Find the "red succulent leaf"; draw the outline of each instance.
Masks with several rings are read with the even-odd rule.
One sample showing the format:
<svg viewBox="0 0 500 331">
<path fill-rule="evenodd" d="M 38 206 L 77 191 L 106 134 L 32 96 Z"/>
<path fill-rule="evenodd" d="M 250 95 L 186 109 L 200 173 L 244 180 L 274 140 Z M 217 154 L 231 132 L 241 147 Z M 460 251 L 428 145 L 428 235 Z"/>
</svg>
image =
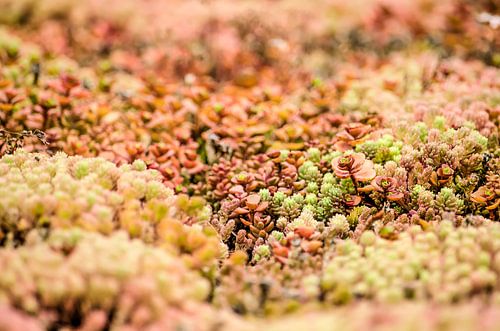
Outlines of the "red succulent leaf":
<svg viewBox="0 0 500 331">
<path fill-rule="evenodd" d="M 323 244 L 321 241 L 317 240 L 313 240 L 311 241 L 303 241 L 300 246 L 301 246 L 302 249 L 308 253 L 315 253 L 321 248 Z"/>
<path fill-rule="evenodd" d="M 299 236 L 303 238 L 308 239 L 312 236 L 315 231 L 315 229 L 314 227 L 306 226 L 300 226 L 296 228 L 295 227 L 294 233 L 298 234 Z"/>
<path fill-rule="evenodd" d="M 490 210 L 494 210 L 499 207 L 500 203 L 500 198 L 497 198 L 495 202 L 492 204 L 486 207 L 486 209 L 492 211 Z"/>
<path fill-rule="evenodd" d="M 401 192 L 391 192 L 387 195 L 387 199 L 391 201 L 400 201 L 402 198 L 403 200 L 404 194 Z"/>
<path fill-rule="evenodd" d="M 267 209 L 267 208 L 269 204 L 269 202 L 265 201 L 263 202 L 261 202 L 258 206 L 255 211 L 258 212 L 262 212 Z"/>
<path fill-rule="evenodd" d="M 492 190 L 485 186 L 481 186 L 478 190 L 471 194 L 471 200 L 474 202 L 482 204 L 486 204 L 490 201 L 494 199 L 496 196 L 496 194 L 494 190 Z"/>
<path fill-rule="evenodd" d="M 244 215 L 249 213 L 249 210 L 245 208 L 239 207 L 235 209 L 232 213 L 230 217 L 236 217 L 234 216 Z"/>
<path fill-rule="evenodd" d="M 360 202 L 361 204 L 361 197 L 356 195 L 347 195 L 345 198 L 345 204 L 350 207 L 352 207 L 357 206 Z"/>
<path fill-rule="evenodd" d="M 366 185 L 368 186 L 361 187 L 356 190 L 359 192 L 368 193 L 373 191 L 377 189 L 372 185 Z"/>
<path fill-rule="evenodd" d="M 229 191 L 229 193 L 236 195 L 245 193 L 244 187 L 240 185 L 236 185 L 232 187 L 231 187 Z"/>
<path fill-rule="evenodd" d="M 246 199 L 246 203 L 247 207 L 251 210 L 255 210 L 258 207 L 261 200 L 261 198 L 259 194 L 251 194 L 253 195 L 249 195 Z"/>
</svg>

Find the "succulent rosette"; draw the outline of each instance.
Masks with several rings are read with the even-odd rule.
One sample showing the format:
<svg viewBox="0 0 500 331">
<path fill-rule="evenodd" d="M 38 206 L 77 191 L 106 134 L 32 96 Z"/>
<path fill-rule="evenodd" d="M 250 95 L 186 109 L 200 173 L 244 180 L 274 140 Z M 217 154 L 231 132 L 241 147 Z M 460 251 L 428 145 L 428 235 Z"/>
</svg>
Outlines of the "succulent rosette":
<svg viewBox="0 0 500 331">
<path fill-rule="evenodd" d="M 373 162 L 371 160 L 367 160 L 363 154 L 359 153 L 354 153 L 336 157 L 332 161 L 332 166 L 335 173 L 339 178 L 351 178 L 355 181 L 359 181 L 364 182 L 369 181 L 375 177 L 376 173 L 373 166 Z"/>
</svg>

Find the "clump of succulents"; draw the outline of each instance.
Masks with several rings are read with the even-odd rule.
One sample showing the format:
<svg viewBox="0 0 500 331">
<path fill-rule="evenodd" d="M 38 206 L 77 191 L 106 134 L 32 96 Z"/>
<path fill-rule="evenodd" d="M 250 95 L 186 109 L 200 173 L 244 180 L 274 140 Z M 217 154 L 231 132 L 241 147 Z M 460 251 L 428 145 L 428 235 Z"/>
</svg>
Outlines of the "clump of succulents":
<svg viewBox="0 0 500 331">
<path fill-rule="evenodd" d="M 497 254 L 499 229 L 498 224 L 484 219 L 475 223 L 456 227 L 452 221 L 446 220 L 434 225 L 414 225 L 399 233 L 396 238 L 386 237 L 387 227 L 378 234 L 371 230 L 365 230 L 355 239 L 348 238 L 350 222 L 342 215 L 336 215 L 325 229 L 303 226 L 300 220 L 296 222 L 294 231 L 286 234 L 273 233 L 270 245 L 256 246 L 252 254 L 251 267 L 245 266 L 249 258 L 245 252 L 236 251 L 222 269 L 222 282 L 215 293 L 215 301 L 217 305 L 231 308 L 240 313 L 271 313 L 295 311 L 298 305 L 314 305 L 321 297 L 325 304 L 347 304 L 358 299 L 373 300 L 382 303 L 390 303 L 406 301 L 432 301 L 442 304 L 460 301 L 465 302 L 474 297 L 493 301 L 498 295 L 497 281 L 498 267 L 494 259 Z"/>
<path fill-rule="evenodd" d="M 357 243 L 351 240 L 346 240 L 338 243 L 325 267 L 321 285 L 325 293 L 326 302 L 345 303 L 359 297 L 370 298 L 382 302 L 398 302 L 404 300 L 431 300 L 443 303 L 462 301 L 476 295 L 491 295 L 498 292 L 497 284 L 498 270 L 495 259 L 498 254 L 498 244 L 499 228 L 497 223 L 490 222 L 478 227 L 463 227 L 455 228 L 448 220 L 424 231 L 420 226 L 413 226 L 406 232 L 400 233 L 398 239 L 390 241 L 381 238 L 371 231 L 365 231 Z"/>
<path fill-rule="evenodd" d="M 364 154 L 375 163 L 384 163 L 390 161 L 399 161 L 401 154 L 401 149 L 403 146 L 403 142 L 399 141 L 395 141 L 394 137 L 387 134 L 376 140 L 370 140 L 356 146 L 356 151 L 360 152 Z"/>
<path fill-rule="evenodd" d="M 498 220 L 500 211 L 500 178 L 499 174 L 500 166 L 500 162 L 498 156 L 497 158 L 492 159 L 487 163 L 486 184 L 478 188 L 475 192 L 471 193 L 470 198 L 482 214 L 489 216 L 493 220 Z"/>
<path fill-rule="evenodd" d="M 423 303 L 401 303 L 397 305 L 376 303 L 372 304 L 362 303 L 344 307 L 337 307 L 328 310 L 312 311 L 302 314 L 289 315 L 278 319 L 267 319 L 258 321 L 255 327 L 273 331 L 300 330 L 312 329 L 321 331 L 325 330 L 336 331 L 353 331 L 362 328 L 373 330 L 383 330 L 388 328 L 401 330 L 424 327 L 428 330 L 436 331 L 441 330 L 444 326 L 454 329 L 465 328 L 471 330 L 483 330 L 494 331 L 498 323 L 498 306 L 490 306 L 485 308 L 481 303 L 473 303 L 459 304 L 448 306 L 427 305 Z"/>
<path fill-rule="evenodd" d="M 2 182 L 0 208 L 2 242 L 22 243 L 29 229 L 44 231 L 58 228 L 79 227 L 85 230 L 109 234 L 118 229 L 123 229 L 130 235 L 152 243 L 160 240 L 158 228 L 165 227 L 164 222 L 179 221 L 180 227 L 184 224 L 203 223 L 210 218 L 210 210 L 202 199 L 189 197 L 181 195 L 177 196 L 161 182 L 161 175 L 153 170 L 149 170 L 143 161 L 137 160 L 132 164 L 119 167 L 112 163 L 101 158 L 70 157 L 63 153 L 58 153 L 51 157 L 41 154 L 28 153 L 20 150 L 11 155 L 5 155 L 0 161 L 0 181 Z"/>
<path fill-rule="evenodd" d="M 16 150 L 23 147 L 25 139 L 35 138 L 43 144 L 48 145 L 49 144 L 46 139 L 46 134 L 42 131 L 37 129 L 35 130 L 24 130 L 21 132 L 11 132 L 0 128 L 0 138 L 2 141 L 0 144 L 0 155 L 8 154 L 12 154 Z"/>
<path fill-rule="evenodd" d="M 0 249 L 0 262 L 4 271 L 1 276 L 0 289 L 1 297 L 10 305 L 26 313 L 40 316 L 39 320 L 48 328 L 55 325 L 77 326 L 92 319 L 97 324 L 94 329 L 102 329 L 106 327 L 122 327 L 128 325 L 135 328 L 144 327 L 161 318 L 162 312 L 170 306 L 182 307 L 190 302 L 201 302 L 207 297 L 210 291 L 209 283 L 187 267 L 181 260 L 161 249 L 149 246 L 138 240 L 129 239 L 126 233 L 118 232 L 108 237 L 76 229 L 70 230 L 54 230 L 45 241 L 40 241 L 35 234 L 30 237 L 26 245 L 15 249 L 9 247 Z"/>
<path fill-rule="evenodd" d="M 483 167 L 483 155 L 487 153 L 488 147 L 488 139 L 477 132 L 465 127 L 458 129 L 448 129 L 444 131 L 440 131 L 436 129 L 431 129 L 426 135 L 423 142 L 417 142 L 412 145 L 407 145 L 402 149 L 401 165 L 406 168 L 409 172 L 410 179 L 417 184 L 433 184 L 435 186 L 442 186 L 450 181 L 447 180 L 452 176 L 459 179 L 463 186 L 468 184 L 469 187 L 458 187 L 462 190 L 470 190 L 470 186 L 475 184 L 473 180 L 476 175 L 480 173 Z M 416 175 L 420 172 L 420 176 Z"/>
</svg>

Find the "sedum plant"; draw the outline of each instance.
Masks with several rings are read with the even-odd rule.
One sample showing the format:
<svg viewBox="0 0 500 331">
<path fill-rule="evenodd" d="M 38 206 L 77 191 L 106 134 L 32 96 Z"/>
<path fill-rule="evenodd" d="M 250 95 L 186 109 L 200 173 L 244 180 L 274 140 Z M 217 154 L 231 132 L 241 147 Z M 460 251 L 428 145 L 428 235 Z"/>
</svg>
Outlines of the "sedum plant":
<svg viewBox="0 0 500 331">
<path fill-rule="evenodd" d="M 28 314 L 38 316 L 38 320 L 47 328 L 70 326 L 92 323 L 94 329 L 133 327 L 138 328 L 144 327 L 160 319 L 164 310 L 187 308 L 191 302 L 202 302 L 208 295 L 210 290 L 209 283 L 195 272 L 190 270 L 182 260 L 162 249 L 149 246 L 137 239 L 130 239 L 124 231 L 117 232 L 108 237 L 79 229 L 64 230 L 59 229 L 53 231 L 44 242 L 36 234 L 30 235 L 25 246 L 16 249 L 9 247 L 0 249 L 0 261 L 3 271 L 0 277 L 0 296 L 3 302 Z"/>
</svg>

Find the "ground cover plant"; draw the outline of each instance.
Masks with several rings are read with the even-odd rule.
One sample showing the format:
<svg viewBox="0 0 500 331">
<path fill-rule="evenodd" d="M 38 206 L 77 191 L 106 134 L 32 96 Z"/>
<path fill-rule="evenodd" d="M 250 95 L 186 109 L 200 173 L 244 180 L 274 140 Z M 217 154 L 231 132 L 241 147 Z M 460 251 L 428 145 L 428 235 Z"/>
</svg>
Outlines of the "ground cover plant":
<svg viewBox="0 0 500 331">
<path fill-rule="evenodd" d="M 0 0 L 0 330 L 359 330 L 500 330 L 500 6 L 492 0 L 356 0 L 352 1 L 250 0 L 112 0 L 104 2 L 96 0 Z"/>
</svg>

